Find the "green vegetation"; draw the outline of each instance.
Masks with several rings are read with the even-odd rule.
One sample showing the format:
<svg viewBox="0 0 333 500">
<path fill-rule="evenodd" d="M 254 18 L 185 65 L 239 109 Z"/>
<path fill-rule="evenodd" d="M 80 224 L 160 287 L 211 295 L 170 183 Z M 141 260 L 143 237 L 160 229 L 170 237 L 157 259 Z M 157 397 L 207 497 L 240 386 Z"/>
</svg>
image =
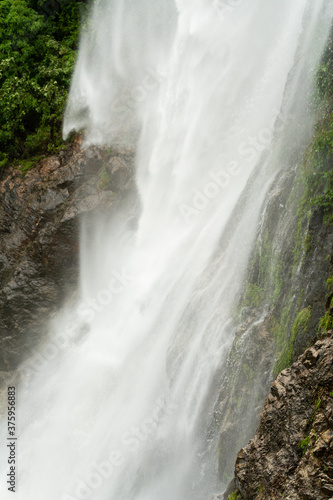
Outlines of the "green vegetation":
<svg viewBox="0 0 333 500">
<path fill-rule="evenodd" d="M 264 239 L 262 243 L 258 243 L 253 261 L 250 268 L 258 270 L 258 275 L 255 283 L 248 281 L 242 305 L 242 307 L 259 307 L 268 299 L 273 306 L 276 302 L 282 289 L 282 277 L 281 273 L 282 269 L 282 265 L 279 252 L 274 252 L 273 243 L 267 230 L 264 235 Z"/>
<path fill-rule="evenodd" d="M 321 405 L 321 397 L 319 396 L 317 401 L 316 404 L 315 409 L 315 413 L 317 412 Z"/>
<path fill-rule="evenodd" d="M 317 387 L 316 390 L 317 394 L 319 391 L 319 395 L 317 399 L 316 399 L 314 411 L 309 419 L 309 423 L 312 425 L 314 421 L 318 411 L 322 403 L 322 397 L 324 390 L 322 387 Z"/>
<path fill-rule="evenodd" d="M 327 47 L 322 59 L 317 75 L 317 86 L 320 100 L 331 100 L 333 95 L 333 33 L 332 31 L 330 42 Z"/>
<path fill-rule="evenodd" d="M 303 309 L 296 317 L 291 329 L 291 335 L 288 341 L 285 333 L 289 331 L 288 324 L 289 313 L 288 308 L 284 308 L 282 313 L 281 322 L 278 326 L 277 335 L 277 350 L 283 346 L 283 349 L 278 361 L 274 369 L 275 376 L 276 375 L 291 365 L 293 358 L 294 343 L 298 336 L 304 334 L 308 328 L 311 316 L 311 306 Z"/>
<path fill-rule="evenodd" d="M 75 60 L 75 53 L 78 41 L 80 12 L 85 2 L 73 0 L 0 0 L 0 168 L 11 161 L 28 159 L 52 151 L 62 143 L 61 124 L 71 76 Z M 25 169 L 30 168 L 26 162 Z"/>
<path fill-rule="evenodd" d="M 296 175 L 295 185 L 288 202 L 294 204 L 297 211 L 297 224 L 295 232 L 295 242 L 291 263 L 282 262 L 279 252 L 274 251 L 274 241 L 266 232 L 264 240 L 257 245 L 251 265 L 251 275 L 247 283 L 242 306 L 257 308 L 269 304 L 272 312 L 268 326 L 276 341 L 276 353 L 278 360 L 274 369 L 275 376 L 294 361 L 294 347 L 296 339 L 306 335 L 309 327 L 311 316 L 311 307 L 304 308 L 302 294 L 299 290 L 299 272 L 314 244 L 314 235 L 308 230 L 310 220 L 315 210 L 324 214 L 324 224 L 331 224 L 333 220 L 333 63 L 333 33 L 317 74 L 316 104 L 319 118 L 314 137 L 305 154 L 304 159 Z M 333 328 L 333 285 L 333 277 L 326 282 L 331 287 L 330 308 L 319 323 L 319 331 L 325 332 Z M 286 283 L 283 287 L 282 276 L 286 276 Z"/>
<path fill-rule="evenodd" d="M 329 306 L 328 309 L 324 315 L 321 319 L 319 323 L 318 330 L 318 334 L 320 335 L 324 334 L 330 330 L 333 329 L 333 318 L 332 314 L 333 308 L 332 310 L 333 304 L 333 292 L 332 294 L 333 286 L 333 278 L 332 276 L 327 279 L 326 284 L 330 292 L 330 294 L 328 298 L 329 302 Z"/>
<path fill-rule="evenodd" d="M 311 436 L 309 434 L 307 437 L 302 440 L 299 444 L 299 447 L 302 451 L 302 455 L 304 456 L 308 448 L 309 444 L 311 440 Z"/>
<path fill-rule="evenodd" d="M 318 329 L 318 333 L 321 335 L 327 332 L 332 329 L 333 329 L 333 317 L 331 313 L 331 309 L 333 306 L 333 299 L 331 299 L 330 306 L 329 308 L 321 319 L 319 323 Z"/>
<path fill-rule="evenodd" d="M 333 170 L 331 167 L 333 156 L 333 113 L 330 113 L 318 126 L 316 136 L 311 148 L 309 161 L 312 161 L 312 172 L 307 175 L 307 183 L 310 188 L 310 192 L 313 196 L 310 203 L 312 207 L 323 208 L 325 215 L 325 222 L 332 222 L 331 214 L 333 207 Z"/>
<path fill-rule="evenodd" d="M 109 172 L 104 167 L 101 174 L 101 178 L 100 182 L 99 187 L 101 190 L 107 190 L 109 187 L 111 179 L 110 176 Z"/>
<path fill-rule="evenodd" d="M 313 241 L 313 235 L 309 233 L 308 227 L 311 216 L 315 210 L 322 211 L 324 215 L 324 224 L 331 224 L 333 220 L 333 86 L 333 32 L 317 73 L 316 90 L 316 102 L 319 119 L 316 128 L 314 137 L 305 154 L 303 164 L 296 179 L 296 189 L 299 194 L 297 213 L 298 221 L 295 237 L 295 244 L 293 252 L 292 277 L 292 283 L 294 283 L 299 269 L 311 248 Z M 311 311 L 310 307 L 300 311 L 302 300 L 301 294 L 297 306 L 292 307 L 292 291 L 282 299 L 281 314 L 276 317 L 273 315 L 270 322 L 270 328 L 276 339 L 276 350 L 279 358 L 274 369 L 275 375 L 292 364 L 295 340 L 307 332 L 311 316 Z M 327 284 L 331 292 L 329 309 L 319 323 L 319 330 L 322 334 L 333 328 L 333 317 L 331 312 L 333 305 L 332 291 L 333 278 L 329 278 Z M 296 313 L 296 320 L 292 321 Z"/>
<path fill-rule="evenodd" d="M 317 395 L 314 405 L 314 409 L 308 420 L 308 424 L 311 428 L 309 434 L 302 440 L 300 442 L 298 446 L 302 451 L 302 455 L 304 456 L 308 449 L 312 449 L 318 438 L 314 429 L 313 425 L 315 418 L 322 403 L 322 397 L 325 391 L 323 387 L 318 386 L 315 391 L 315 395 Z"/>
<path fill-rule="evenodd" d="M 246 306 L 255 307 L 259 307 L 263 301 L 265 296 L 264 291 L 264 289 L 259 285 L 248 282 L 245 294 L 244 302 L 243 305 Z"/>
<path fill-rule="evenodd" d="M 253 381 L 254 373 L 253 368 L 251 367 L 246 363 L 244 363 L 243 366 L 243 372 L 247 379 L 251 381 L 252 379 Z"/>
<path fill-rule="evenodd" d="M 234 492 L 230 495 L 229 494 L 228 500 L 241 500 L 242 498 L 238 490 L 237 490 Z"/>
<path fill-rule="evenodd" d="M 321 116 L 321 120 L 317 124 L 315 137 L 310 146 L 306 156 L 306 182 L 307 188 L 311 197 L 310 205 L 315 208 L 321 208 L 325 214 L 325 222 L 332 222 L 333 198 L 333 170 L 332 166 L 333 154 L 333 32 L 323 57 L 317 75 L 317 94 L 318 109 Z"/>
</svg>

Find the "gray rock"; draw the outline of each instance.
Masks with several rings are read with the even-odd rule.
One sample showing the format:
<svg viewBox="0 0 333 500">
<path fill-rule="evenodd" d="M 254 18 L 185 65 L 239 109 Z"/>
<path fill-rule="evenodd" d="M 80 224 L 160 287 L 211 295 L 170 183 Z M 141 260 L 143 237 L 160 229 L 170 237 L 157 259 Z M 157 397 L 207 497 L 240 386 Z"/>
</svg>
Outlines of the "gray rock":
<svg viewBox="0 0 333 500">
<path fill-rule="evenodd" d="M 46 325 L 50 317 L 75 290 L 78 278 L 79 238 L 79 223 L 82 215 L 96 212 L 101 209 L 111 211 L 129 192 L 134 190 L 133 173 L 134 153 L 133 149 L 125 150 L 115 149 L 107 150 L 95 147 L 79 150 L 79 141 L 72 146 L 49 158 L 43 160 L 23 176 L 20 170 L 10 169 L 2 175 L 0 186 L 0 371 L 13 371 L 37 342 L 42 340 L 42 332 L 47 330 Z"/>
<path fill-rule="evenodd" d="M 266 400 L 257 433 L 247 446 L 239 452 L 236 463 L 235 482 L 244 499 L 258 500 L 293 499 L 325 499 L 333 497 L 333 399 L 332 395 L 333 383 L 333 330 L 327 336 L 305 352 L 291 367 L 281 373 L 271 387 L 271 393 Z M 288 391 L 284 389 L 287 385 Z"/>
</svg>

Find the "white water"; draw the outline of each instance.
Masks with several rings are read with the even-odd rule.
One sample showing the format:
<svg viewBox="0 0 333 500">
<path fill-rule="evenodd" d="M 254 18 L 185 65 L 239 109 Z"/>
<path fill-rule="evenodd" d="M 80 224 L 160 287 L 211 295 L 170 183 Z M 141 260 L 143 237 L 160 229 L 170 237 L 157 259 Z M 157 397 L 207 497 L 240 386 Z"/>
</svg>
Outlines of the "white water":
<svg viewBox="0 0 333 500">
<path fill-rule="evenodd" d="M 82 226 L 80 300 L 86 307 L 63 310 L 50 329 L 50 338 L 70 337 L 69 345 L 62 355 L 49 362 L 19 391 L 19 479 L 16 497 L 20 500 L 92 499 L 101 500 L 206 500 L 225 486 L 218 483 L 215 436 L 207 435 L 214 403 L 214 377 L 225 361 L 233 338 L 232 312 L 244 274 L 265 194 L 279 168 L 281 150 L 288 142 L 287 134 L 307 118 L 306 101 L 316 65 L 328 34 L 331 11 L 324 0 L 247 0 L 236 2 L 199 0 L 139 1 L 98 2 L 92 14 L 92 28 L 83 35 L 64 125 L 65 133 L 85 126 L 87 143 L 125 144 L 137 137 L 137 183 L 142 207 L 135 232 L 128 229 L 130 214 L 125 210 L 112 220 L 99 219 L 92 230 L 86 221 Z M 103 292 L 113 279 L 112 302 L 102 307 Z M 99 312 L 87 314 L 88 299 L 96 299 Z M 87 321 L 90 329 L 79 341 L 78 332 Z M 2 480 L 0 487 L 1 498 L 11 498 Z M 246 200 L 236 207 L 251 177 Z M 1 469 L 6 460 L 6 451 L 1 450 Z M 114 278 L 124 273 L 125 279 Z"/>
</svg>

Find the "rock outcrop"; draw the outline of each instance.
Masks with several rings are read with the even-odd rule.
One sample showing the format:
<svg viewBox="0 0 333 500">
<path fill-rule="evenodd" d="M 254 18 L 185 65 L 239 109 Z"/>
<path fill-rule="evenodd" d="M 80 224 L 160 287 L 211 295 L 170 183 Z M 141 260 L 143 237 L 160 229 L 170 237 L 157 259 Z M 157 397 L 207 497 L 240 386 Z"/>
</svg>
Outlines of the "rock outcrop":
<svg viewBox="0 0 333 500">
<path fill-rule="evenodd" d="M 224 483 L 228 483 L 233 476 L 233 464 L 230 459 L 254 434 L 258 425 L 265 397 L 268 393 L 271 382 L 271 367 L 274 356 L 274 342 L 267 329 L 267 324 L 258 322 L 255 324 L 254 318 L 248 317 L 236 331 L 235 338 L 227 363 L 227 367 L 221 386 L 218 403 L 215 409 L 215 418 L 220 424 L 218 454 L 218 462 L 221 478 Z"/>
<path fill-rule="evenodd" d="M 20 170 L 11 168 L 0 183 L 0 371 L 10 371 L 15 369 L 35 343 L 41 339 L 43 327 L 53 313 L 76 287 L 78 278 L 79 243 L 78 238 L 80 220 L 82 215 L 101 209 L 110 209 L 124 198 L 128 192 L 133 192 L 133 150 L 105 149 L 94 147 L 80 150 L 80 139 L 76 143 L 57 154 L 42 161 L 24 175 Z"/>
<path fill-rule="evenodd" d="M 331 330 L 325 337 L 316 342 L 314 346 L 306 350 L 292 366 L 281 373 L 271 387 L 271 391 L 266 400 L 258 430 L 253 440 L 239 452 L 236 463 L 235 480 L 237 488 L 244 499 L 252 500 L 299 499 L 312 500 L 333 498 L 333 333 Z"/>
</svg>

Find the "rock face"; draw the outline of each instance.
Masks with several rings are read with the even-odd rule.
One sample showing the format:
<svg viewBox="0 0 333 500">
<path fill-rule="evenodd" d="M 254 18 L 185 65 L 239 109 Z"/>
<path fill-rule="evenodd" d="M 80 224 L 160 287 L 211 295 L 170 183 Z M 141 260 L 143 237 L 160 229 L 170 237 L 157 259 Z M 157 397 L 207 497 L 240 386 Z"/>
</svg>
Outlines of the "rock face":
<svg viewBox="0 0 333 500">
<path fill-rule="evenodd" d="M 233 346 L 228 360 L 226 373 L 220 384 L 220 393 L 216 413 L 220 427 L 218 453 L 220 477 L 224 488 L 233 478 L 234 460 L 230 460 L 254 435 L 258 426 L 264 401 L 273 380 L 283 369 L 291 365 L 317 338 L 318 326 L 325 313 L 331 322 L 333 311 L 330 305 L 333 294 L 328 296 L 327 279 L 333 275 L 333 234 L 331 225 L 325 221 L 323 211 L 317 208 L 310 217 L 300 217 L 301 209 L 310 205 L 310 200 L 302 198 L 304 189 L 301 179 L 303 169 L 289 169 L 278 174 L 266 198 L 258 233 L 247 272 L 247 280 L 242 288 L 243 292 L 238 308 L 241 325 L 237 328 Z"/>
<path fill-rule="evenodd" d="M 78 278 L 79 244 L 78 240 L 80 220 L 83 214 L 91 213 L 101 208 L 110 209 L 124 198 L 129 191 L 133 192 L 133 150 L 106 149 L 91 147 L 80 151 L 80 139 L 75 144 L 55 155 L 42 161 L 23 176 L 20 170 L 9 169 L 0 183 L 0 371 L 10 371 L 15 369 L 37 340 L 40 340 L 43 326 L 50 316 L 76 287 Z"/>
<path fill-rule="evenodd" d="M 254 434 L 258 425 L 264 399 L 268 392 L 271 382 L 271 365 L 274 358 L 274 342 L 267 329 L 265 323 L 251 324 L 255 321 L 250 316 L 237 330 L 230 355 L 227 362 L 227 367 L 220 391 L 218 403 L 216 407 L 216 419 L 220 422 L 218 456 L 218 462 L 220 474 L 224 483 L 228 483 L 233 476 L 233 465 L 229 457 L 235 454 Z"/>
<path fill-rule="evenodd" d="M 236 463 L 235 479 L 236 485 L 243 498 L 251 500 L 300 499 L 312 500 L 333 498 L 333 331 L 330 332 L 309 349 L 289 368 L 283 371 L 272 385 L 263 410 L 259 427 L 253 440 L 239 452 Z"/>
</svg>

